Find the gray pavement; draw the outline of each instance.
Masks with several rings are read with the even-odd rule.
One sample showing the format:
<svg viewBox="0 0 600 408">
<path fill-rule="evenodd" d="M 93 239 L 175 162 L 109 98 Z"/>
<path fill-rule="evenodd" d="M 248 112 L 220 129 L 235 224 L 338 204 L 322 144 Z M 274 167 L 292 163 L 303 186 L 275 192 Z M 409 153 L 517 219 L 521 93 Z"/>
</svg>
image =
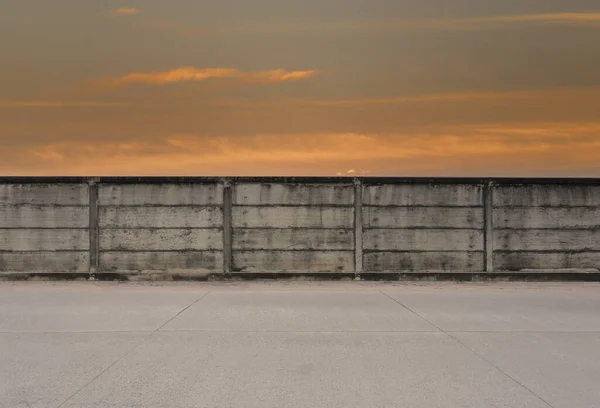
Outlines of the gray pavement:
<svg viewBox="0 0 600 408">
<path fill-rule="evenodd" d="M 80 282 L 67 283 L 1 282 L 0 287 L 0 407 L 258 407 L 262 408 L 305 407 L 347 408 L 356 407 L 549 407 L 581 408 L 600 407 L 600 283 L 483 283 L 479 284 L 423 283 L 295 282 L 128 284 Z"/>
</svg>

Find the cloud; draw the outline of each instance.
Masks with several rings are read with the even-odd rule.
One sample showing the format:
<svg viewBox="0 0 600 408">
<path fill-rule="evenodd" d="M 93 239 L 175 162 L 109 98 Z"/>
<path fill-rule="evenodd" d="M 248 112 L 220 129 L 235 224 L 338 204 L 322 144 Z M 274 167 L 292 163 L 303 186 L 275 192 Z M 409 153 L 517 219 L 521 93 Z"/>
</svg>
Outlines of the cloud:
<svg viewBox="0 0 600 408">
<path fill-rule="evenodd" d="M 42 100 L 9 101 L 4 101 L 0 100 L 0 108 L 118 108 L 132 106 L 129 103 L 115 102 L 87 101 L 64 101 Z"/>
<path fill-rule="evenodd" d="M 338 36 L 351 34 L 376 35 L 384 34 L 391 35 L 407 32 L 432 31 L 475 31 L 513 28 L 517 25 L 538 26 L 558 25 L 562 26 L 600 28 L 600 12 L 566 12 L 558 13 L 522 14 L 457 18 L 400 19 L 396 18 L 380 19 L 369 19 L 321 20 L 273 22 L 226 24 L 205 25 L 201 28 L 186 25 L 180 22 L 168 21 L 146 21 L 141 23 L 145 28 L 165 32 L 169 32 L 186 37 L 209 36 L 228 36 L 251 35 L 266 36 L 287 34 L 316 36 L 331 35 Z"/>
<path fill-rule="evenodd" d="M 290 102 L 299 104 L 321 106 L 344 107 L 366 105 L 410 104 L 419 103 L 458 102 L 497 101 L 509 101 L 556 98 L 573 98 L 594 97 L 600 100 L 600 88 L 588 87 L 584 88 L 558 88 L 552 89 L 530 90 L 499 91 L 489 92 L 471 92 L 438 94 L 405 96 L 382 98 L 347 99 L 333 100 L 296 100 Z"/>
<path fill-rule="evenodd" d="M 446 103 L 459 102 L 492 102 L 496 101 L 517 102 L 575 99 L 582 101 L 594 100 L 600 102 L 600 88 L 593 87 L 579 88 L 566 87 L 550 89 L 451 93 L 415 95 L 380 98 L 332 99 L 280 99 L 276 100 L 213 98 L 195 102 L 199 104 L 233 108 L 265 108 L 289 105 L 301 105 L 319 107 L 336 107 L 340 108 L 367 105 L 401 105 Z M 318 71 L 292 71 L 278 70 L 247 73 L 242 73 L 234 69 L 188 69 L 184 68 L 161 73 L 133 73 L 125 76 L 103 81 L 116 85 L 121 85 L 138 83 L 156 85 L 190 81 L 200 81 L 218 78 L 237 79 L 246 82 L 254 82 L 261 83 L 295 81 L 316 75 Z M 0 108 L 121 108 L 134 106 L 131 102 L 63 100 L 0 100 Z"/>
<path fill-rule="evenodd" d="M 213 136 L 201 137 L 191 134 L 173 134 L 158 140 L 145 141 L 141 138 L 118 141 L 105 141 L 85 142 L 76 140 L 31 146 L 9 147 L 8 162 L 0 163 L 0 172 L 13 175 L 18 168 L 35 174 L 174 175 L 300 175 L 325 175 L 338 173 L 340 168 L 351 169 L 342 173 L 348 175 L 370 174 L 378 175 L 600 175 L 600 141 L 597 136 L 600 131 L 600 123 L 589 123 L 555 124 L 550 123 L 478 125 L 447 127 L 419 133 L 371 134 L 354 133 L 268 134 L 244 137 Z M 16 157 L 13 167 L 9 167 L 12 157 Z"/>
<path fill-rule="evenodd" d="M 356 175 L 364 176 L 368 175 L 370 172 L 370 170 L 364 169 L 358 171 L 354 169 L 351 169 L 347 171 L 341 171 L 336 173 L 337 176 L 358 176 Z"/>
<path fill-rule="evenodd" d="M 453 30 L 481 30 L 512 27 L 516 24 L 539 24 L 548 25 L 546 24 L 577 26 L 600 26 L 600 12 L 595 12 L 581 13 L 558 13 L 524 14 L 459 18 L 403 19 L 363 20 L 349 21 L 334 23 L 331 27 L 340 31 L 351 30 L 360 30 L 380 32 L 426 30 L 440 31 Z M 317 27 L 323 22 L 316 22 Z M 301 28 L 296 25 L 296 29 Z"/>
<path fill-rule="evenodd" d="M 135 72 L 119 77 L 102 81 L 113 86 L 119 86 L 133 84 L 162 85 L 183 82 L 194 82 L 203 81 L 211 79 L 227 79 L 239 81 L 245 83 L 273 83 L 297 81 L 315 76 L 318 72 L 316 70 L 294 71 L 289 71 L 282 69 L 252 72 L 242 72 L 233 68 L 197 68 L 190 66 L 185 66 L 168 71 L 158 72 Z"/>
<path fill-rule="evenodd" d="M 447 19 L 438 19 L 404 20 L 397 23 L 399 28 L 422 30 L 461 31 L 482 30 L 512 28 L 516 25 L 539 25 L 543 26 L 552 25 L 561 25 L 585 27 L 600 27 L 600 13 L 592 12 L 587 13 L 556 13 L 534 14 L 517 14 L 511 15 L 489 16 Z M 382 29 L 390 29 L 389 22 L 382 24 Z"/>
<path fill-rule="evenodd" d="M 18 111 L 0 108 L 0 140 L 3 156 L 0 166 L 0 174 L 74 175 L 79 174 L 139 174 L 208 175 L 231 174 L 267 175 L 331 175 L 342 171 L 350 177 L 361 174 L 361 169 L 369 169 L 373 175 L 567 175 L 600 176 L 600 124 L 598 113 L 600 89 L 569 89 L 420 95 L 396 97 L 391 105 L 381 105 L 379 99 L 366 99 L 365 105 L 320 106 L 281 102 L 281 93 L 243 93 L 250 97 L 241 104 L 213 106 L 213 94 L 192 92 L 185 88 L 161 93 L 160 97 L 121 95 L 125 102 L 132 101 L 131 109 L 93 108 L 55 109 L 63 104 L 29 101 L 18 104 L 51 107 Z M 345 173 L 350 169 L 357 171 L 352 175 Z"/>
<path fill-rule="evenodd" d="M 42 148 L 44 149 L 37 151 L 33 151 L 33 156 L 37 157 L 43 160 L 50 161 L 59 161 L 64 159 L 65 155 L 57 150 L 57 146 L 49 145 Z"/>
<path fill-rule="evenodd" d="M 141 13 L 139 12 L 141 11 L 135 8 L 119 8 L 113 11 L 112 10 L 112 14 L 117 16 L 130 15 Z"/>
<path fill-rule="evenodd" d="M 600 27 L 600 13 L 596 12 L 582 13 L 562 13 L 522 14 L 442 19 L 444 18 L 418 19 L 385 19 L 380 21 L 370 20 L 363 20 L 341 23 L 339 27 L 341 31 L 348 30 L 360 30 L 376 32 L 419 31 L 462 31 L 512 28 L 516 25 L 561 25 L 587 27 Z"/>
<path fill-rule="evenodd" d="M 377 105 L 415 103 L 442 102 L 463 101 L 492 100 L 515 97 L 525 96 L 528 92 L 472 92 L 468 93 L 441 94 L 406 96 L 382 98 L 349 99 L 341 100 L 297 100 L 296 102 L 300 104 L 304 104 L 322 106 L 336 106 L 341 107 L 359 105 Z"/>
<path fill-rule="evenodd" d="M 530 22 L 534 21 L 545 22 L 575 23 L 582 22 L 600 22 L 600 13 L 558 13 L 536 14 L 511 15 L 473 18 L 460 20 L 455 21 L 472 22 Z"/>
</svg>

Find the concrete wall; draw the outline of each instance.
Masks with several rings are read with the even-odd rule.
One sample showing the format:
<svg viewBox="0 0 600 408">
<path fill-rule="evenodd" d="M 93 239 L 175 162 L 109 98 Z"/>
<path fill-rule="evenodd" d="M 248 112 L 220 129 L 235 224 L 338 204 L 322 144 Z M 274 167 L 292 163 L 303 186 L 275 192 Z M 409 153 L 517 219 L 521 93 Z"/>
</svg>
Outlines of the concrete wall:
<svg viewBox="0 0 600 408">
<path fill-rule="evenodd" d="M 308 184 L 240 183 L 233 186 L 233 208 L 232 217 L 233 237 L 232 242 L 233 248 L 232 273 L 253 272 L 354 272 L 354 184 Z"/>
<path fill-rule="evenodd" d="M 89 263 L 89 204 L 88 187 L 87 183 L 28 183 L 24 184 L 12 183 L 0 183 L 0 272 L 11 271 L 26 271 L 37 272 L 60 271 L 81 272 L 88 271 Z"/>
<path fill-rule="evenodd" d="M 597 271 L 600 266 L 600 179 L 442 179 L 346 178 L 124 178 L 0 178 L 0 273 L 23 272 L 146 273 L 156 271 L 199 274 L 219 273 L 395 273 L 412 272 L 457 273 L 556 271 Z"/>
<path fill-rule="evenodd" d="M 551 269 L 571 269 L 600 268 L 600 185 L 561 185 L 535 184 L 533 185 L 499 185 L 494 189 L 493 204 L 493 221 L 494 225 L 493 244 L 493 263 L 496 270 Z"/>
<path fill-rule="evenodd" d="M 223 187 L 216 183 L 186 184 L 165 184 L 100 184 L 98 193 L 99 257 L 97 269 L 107 271 L 172 270 L 185 270 L 199 272 L 221 272 L 223 267 Z"/>
<path fill-rule="evenodd" d="M 401 184 L 365 185 L 363 196 L 363 259 L 365 272 L 415 272 L 419 271 L 446 272 L 460 271 L 469 272 L 483 271 L 484 267 L 484 244 L 483 187 L 478 185 L 431 184 Z"/>
</svg>

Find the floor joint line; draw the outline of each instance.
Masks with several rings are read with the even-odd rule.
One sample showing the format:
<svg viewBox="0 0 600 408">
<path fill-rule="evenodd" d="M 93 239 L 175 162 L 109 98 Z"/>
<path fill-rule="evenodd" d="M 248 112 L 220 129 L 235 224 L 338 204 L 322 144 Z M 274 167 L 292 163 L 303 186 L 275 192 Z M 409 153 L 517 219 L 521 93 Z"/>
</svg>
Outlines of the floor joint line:
<svg viewBox="0 0 600 408">
<path fill-rule="evenodd" d="M 527 391 L 532 395 L 538 399 L 551 408 L 556 408 L 546 400 L 534 392 L 529 388 L 519 381 L 512 376 L 507 373 L 498 366 L 492 362 L 470 347 L 465 344 L 448 332 L 443 332 L 447 335 L 457 343 L 468 350 L 475 355 L 512 381 Z"/>
<path fill-rule="evenodd" d="M 446 335 L 458 344 L 488 364 L 500 373 L 512 381 L 551 408 L 555 408 L 554 406 L 520 382 L 496 365 L 473 349 L 462 342 L 449 332 L 444 330 L 439 326 L 430 321 L 396 299 L 381 291 L 380 292 L 384 295 L 392 300 L 396 303 L 420 318 L 438 329 L 438 330 Z"/>
<path fill-rule="evenodd" d="M 184 312 L 207 296 L 212 290 L 211 288 L 209 291 L 205 293 L 193 302 L 180 311 L 155 330 L 151 332 L 136 344 L 128 351 L 107 367 L 98 374 L 92 379 L 81 387 L 55 408 L 60 408 L 64 406 L 70 400 L 77 395 L 122 360 L 129 355 L 143 343 L 147 340 L 162 328 L 172 321 Z"/>
</svg>

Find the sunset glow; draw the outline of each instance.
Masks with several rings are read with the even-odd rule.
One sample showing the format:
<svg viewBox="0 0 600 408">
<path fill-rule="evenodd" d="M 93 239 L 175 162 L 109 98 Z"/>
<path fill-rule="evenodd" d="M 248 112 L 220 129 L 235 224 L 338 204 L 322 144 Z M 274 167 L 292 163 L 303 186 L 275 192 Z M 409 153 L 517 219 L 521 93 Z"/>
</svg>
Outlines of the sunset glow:
<svg viewBox="0 0 600 408">
<path fill-rule="evenodd" d="M 161 1 L 148 0 L 122 4 L 68 0 L 59 4 L 31 0 L 4 5 L 0 18 L 0 46 L 4 55 L 0 67 L 0 175 L 250 175 L 545 176 L 600 176 L 600 9 L 590 0 L 557 3 L 544 1 L 514 2 L 481 1 L 464 8 L 441 0 L 414 2 L 320 0 L 278 2 L 271 0 L 201 3 L 190 0 Z M 35 2 L 36 14 L 28 12 Z"/>
</svg>

